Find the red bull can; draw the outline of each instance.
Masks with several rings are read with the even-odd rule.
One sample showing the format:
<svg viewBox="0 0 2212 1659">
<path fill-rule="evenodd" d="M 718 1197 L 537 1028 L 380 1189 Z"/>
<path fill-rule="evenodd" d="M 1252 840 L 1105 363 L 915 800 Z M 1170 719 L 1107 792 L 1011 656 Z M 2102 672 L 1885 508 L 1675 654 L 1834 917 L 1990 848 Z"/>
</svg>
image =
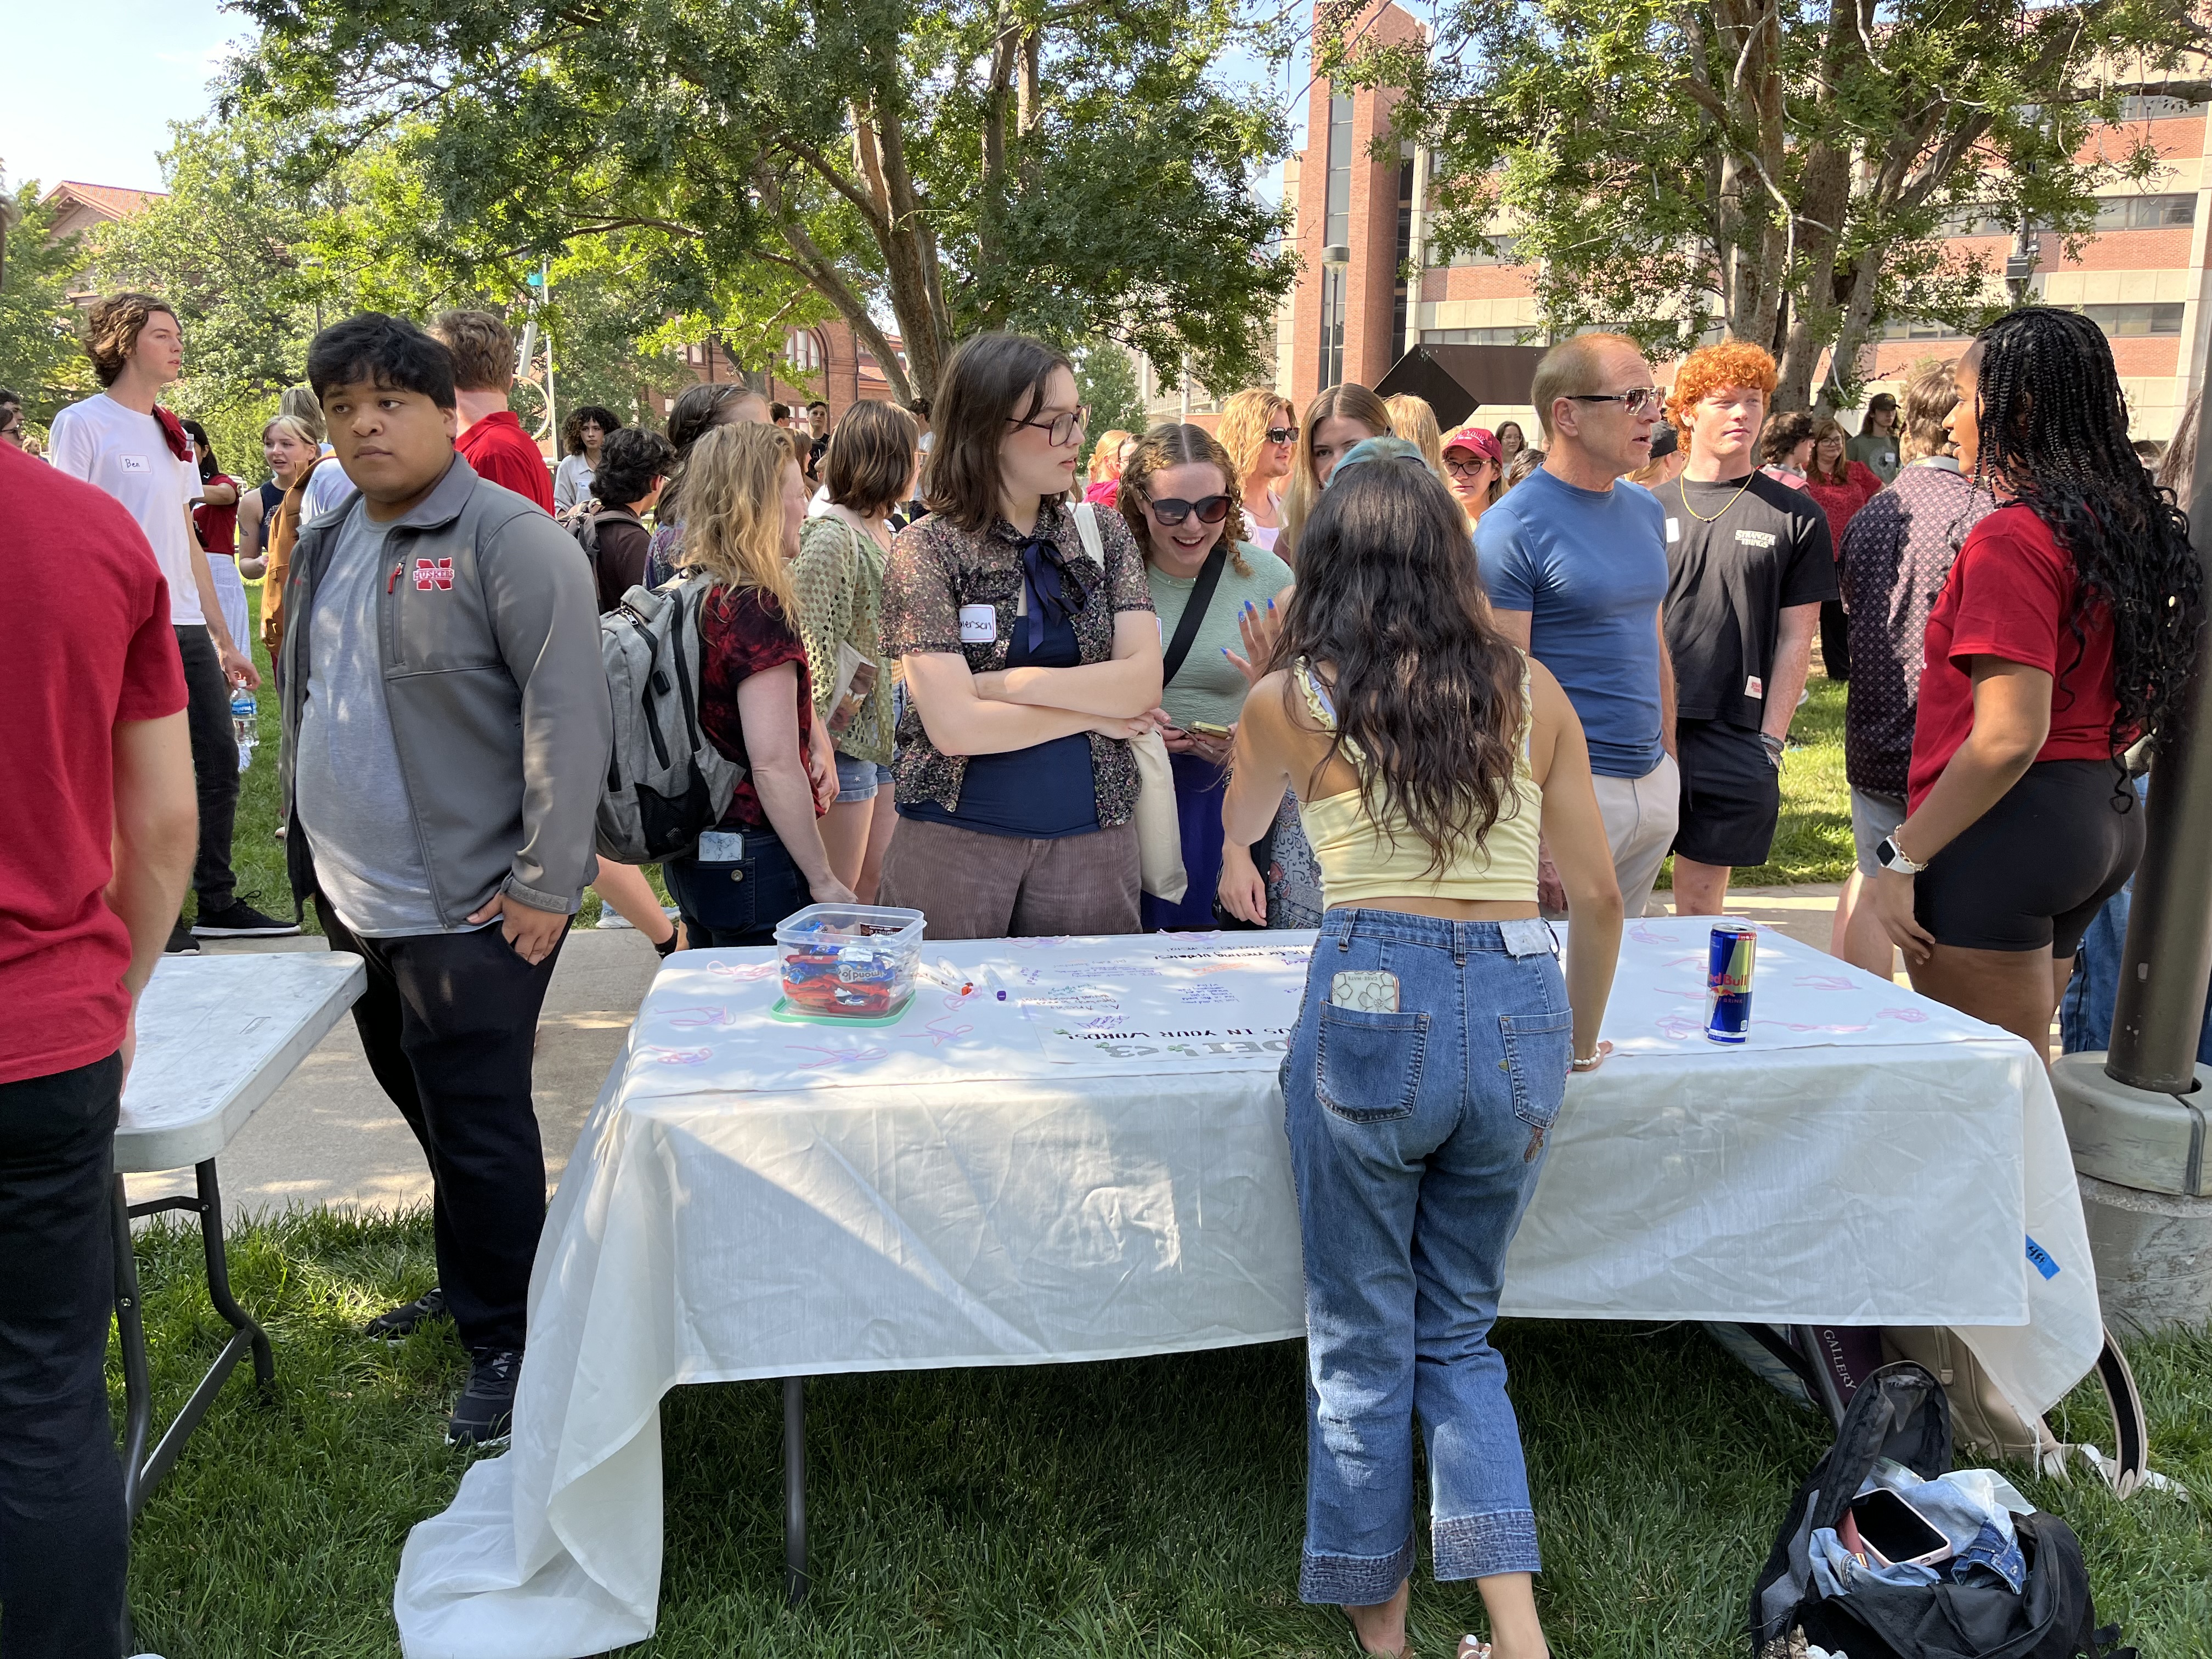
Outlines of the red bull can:
<svg viewBox="0 0 2212 1659">
<path fill-rule="evenodd" d="M 1752 988 L 1755 958 L 1756 929 L 1750 924 L 1729 920 L 1713 926 L 1709 945 L 1706 1035 L 1711 1042 L 1742 1044 L 1747 1039 L 1752 1018 Z"/>
</svg>

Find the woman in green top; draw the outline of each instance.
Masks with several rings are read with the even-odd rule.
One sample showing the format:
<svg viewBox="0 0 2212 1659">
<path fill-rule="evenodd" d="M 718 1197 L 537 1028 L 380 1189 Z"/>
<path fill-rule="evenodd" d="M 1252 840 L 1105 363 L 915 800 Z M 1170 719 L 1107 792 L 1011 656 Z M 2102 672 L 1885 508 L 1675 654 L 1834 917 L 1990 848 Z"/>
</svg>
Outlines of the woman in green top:
<svg viewBox="0 0 2212 1659">
<path fill-rule="evenodd" d="M 815 707 L 835 741 L 840 793 L 820 826 L 831 868 L 863 905 L 874 903 L 885 851 L 897 821 L 890 793 L 893 744 L 893 662 L 883 651 L 882 608 L 884 575 L 890 544 L 890 514 L 912 495 L 918 440 L 917 423 L 904 410 L 886 402 L 863 401 L 854 405 L 833 431 L 821 468 L 830 505 L 805 525 L 793 578 Z"/>
<path fill-rule="evenodd" d="M 1861 432 L 1850 440 L 1846 451 L 1846 459 L 1863 463 L 1873 471 L 1885 486 L 1893 481 L 1899 468 L 1899 437 L 1897 431 L 1898 404 L 1894 395 L 1881 392 L 1869 399 Z"/>
<path fill-rule="evenodd" d="M 1224 858 L 1222 802 L 1231 740 L 1249 685 L 1231 655 L 1245 643 L 1238 618 L 1249 608 L 1264 613 L 1295 580 L 1285 562 L 1247 540 L 1237 476 L 1225 448 L 1202 427 L 1184 424 L 1157 426 L 1142 441 L 1123 468 L 1117 502 L 1142 553 L 1164 651 L 1162 713 L 1174 776 L 1188 891 L 1174 904 L 1143 895 L 1140 908 L 1146 931 L 1209 928 L 1214 925 L 1213 901 Z"/>
</svg>

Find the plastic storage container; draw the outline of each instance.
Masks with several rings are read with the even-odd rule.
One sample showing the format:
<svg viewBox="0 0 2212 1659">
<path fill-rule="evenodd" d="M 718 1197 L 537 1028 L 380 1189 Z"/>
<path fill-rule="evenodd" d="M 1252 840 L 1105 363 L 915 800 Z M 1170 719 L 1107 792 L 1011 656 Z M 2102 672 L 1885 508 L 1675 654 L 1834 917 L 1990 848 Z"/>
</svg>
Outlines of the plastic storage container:
<svg viewBox="0 0 2212 1659">
<path fill-rule="evenodd" d="M 785 1000 L 793 1012 L 804 1015 L 861 1019 L 882 1018 L 900 1012 L 914 994 L 925 926 L 923 913 L 908 908 L 817 903 L 798 911 L 780 923 L 775 933 Z"/>
</svg>

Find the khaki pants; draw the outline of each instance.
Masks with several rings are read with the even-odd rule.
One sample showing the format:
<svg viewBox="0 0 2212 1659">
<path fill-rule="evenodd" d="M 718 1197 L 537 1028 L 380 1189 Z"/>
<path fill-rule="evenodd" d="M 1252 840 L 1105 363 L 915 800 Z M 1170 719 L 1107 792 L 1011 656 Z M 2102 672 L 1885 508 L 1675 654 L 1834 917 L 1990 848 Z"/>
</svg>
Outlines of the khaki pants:
<svg viewBox="0 0 2212 1659">
<path fill-rule="evenodd" d="M 1626 916 L 1631 920 L 1644 916 L 1658 874 L 1675 838 L 1680 807 L 1680 776 L 1675 759 L 1662 752 L 1658 766 L 1640 780 L 1598 775 L 1593 777 L 1597 802 L 1605 824 Z"/>
<path fill-rule="evenodd" d="M 996 836 L 922 819 L 902 818 L 885 854 L 878 903 L 923 911 L 927 938 L 933 940 L 1139 933 L 1140 927 L 1139 844 L 1134 823 L 1054 840 L 1030 840 Z"/>
</svg>

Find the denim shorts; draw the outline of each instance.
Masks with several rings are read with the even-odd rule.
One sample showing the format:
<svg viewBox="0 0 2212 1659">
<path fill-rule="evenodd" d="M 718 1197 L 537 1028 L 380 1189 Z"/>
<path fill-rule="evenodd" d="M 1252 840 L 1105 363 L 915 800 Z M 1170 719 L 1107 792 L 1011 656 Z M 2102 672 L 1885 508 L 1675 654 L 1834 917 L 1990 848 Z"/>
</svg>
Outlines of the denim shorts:
<svg viewBox="0 0 2212 1659">
<path fill-rule="evenodd" d="M 1893 835 L 1907 815 L 1905 798 L 1850 787 L 1849 793 L 1856 867 L 1861 875 L 1871 880 L 1882 872 L 1875 854 L 1881 842 Z"/>
<path fill-rule="evenodd" d="M 880 787 L 894 781 L 893 769 L 889 766 L 851 757 L 839 751 L 836 757 L 839 790 L 836 804 L 859 803 L 874 799 Z"/>
</svg>

